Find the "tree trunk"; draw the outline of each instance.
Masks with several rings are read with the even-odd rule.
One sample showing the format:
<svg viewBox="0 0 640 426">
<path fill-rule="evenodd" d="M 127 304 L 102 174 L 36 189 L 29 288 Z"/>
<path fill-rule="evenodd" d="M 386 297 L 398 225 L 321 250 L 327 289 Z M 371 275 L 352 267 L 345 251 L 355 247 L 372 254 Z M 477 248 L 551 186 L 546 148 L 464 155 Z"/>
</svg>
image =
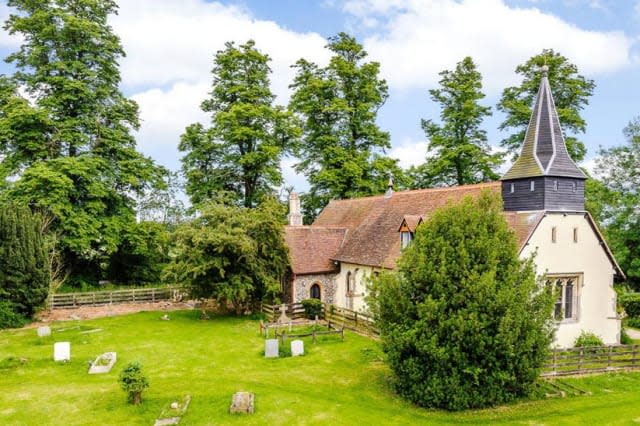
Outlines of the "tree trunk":
<svg viewBox="0 0 640 426">
<path fill-rule="evenodd" d="M 141 396 L 142 392 L 132 392 L 132 404 L 136 406 L 141 404 Z"/>
</svg>

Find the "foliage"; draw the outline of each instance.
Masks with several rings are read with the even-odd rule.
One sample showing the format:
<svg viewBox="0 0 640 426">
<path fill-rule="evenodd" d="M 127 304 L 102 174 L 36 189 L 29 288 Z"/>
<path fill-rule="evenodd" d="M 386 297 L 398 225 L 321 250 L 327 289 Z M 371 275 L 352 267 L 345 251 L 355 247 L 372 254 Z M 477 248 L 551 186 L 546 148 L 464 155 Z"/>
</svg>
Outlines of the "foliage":
<svg viewBox="0 0 640 426">
<path fill-rule="evenodd" d="M 369 302 L 381 332 L 383 347 L 395 379 L 395 388 L 402 396 L 419 405 L 457 410 L 501 404 L 530 393 L 538 376 L 553 335 L 552 324 L 553 295 L 548 291 L 541 291 L 536 278 L 532 259 L 519 260 L 516 238 L 504 220 L 502 205 L 498 196 L 485 192 L 476 199 L 466 198 L 459 204 L 449 206 L 438 211 L 417 230 L 416 237 L 399 259 L 397 273 L 385 273 L 373 280 Z"/>
<path fill-rule="evenodd" d="M 119 376 L 119 382 L 123 391 L 127 392 L 128 398 L 128 402 L 135 405 L 139 405 L 142 401 L 141 396 L 144 390 L 149 387 L 149 382 L 142 370 L 142 365 L 138 362 L 131 362 L 124 367 Z"/>
<path fill-rule="evenodd" d="M 640 293 L 629 293 L 618 296 L 618 303 L 624 308 L 625 312 L 628 317 L 636 318 L 640 318 Z"/>
<path fill-rule="evenodd" d="M 577 347 L 604 346 L 602 339 L 597 335 L 595 333 L 582 330 L 579 336 L 575 340 L 573 346 Z"/>
<path fill-rule="evenodd" d="M 139 127 L 137 104 L 120 93 L 118 62 L 124 55 L 120 41 L 108 24 L 109 17 L 118 11 L 115 1 L 71 0 L 41 1 L 9 0 L 7 4 L 13 10 L 4 27 L 8 32 L 23 37 L 21 47 L 5 59 L 17 69 L 11 78 L 0 78 L 0 148 L 3 153 L 0 171 L 7 198 L 19 201 L 52 214 L 55 218 L 51 230 L 58 233 L 61 252 L 65 263 L 76 275 L 87 273 L 99 276 L 102 266 L 117 249 L 124 229 L 135 221 L 133 196 L 158 182 L 163 171 L 150 160 L 137 152 L 131 130 Z"/>
<path fill-rule="evenodd" d="M 283 230 L 284 210 L 278 202 L 272 199 L 266 199 L 261 205 L 254 209 L 219 203 L 212 203 L 204 207 L 196 219 L 179 227 L 175 234 L 177 255 L 164 272 L 164 280 L 185 285 L 190 288 L 192 295 L 199 298 L 215 298 L 223 305 L 230 304 L 238 314 L 248 311 L 256 301 L 275 299 L 280 290 L 280 280 L 284 275 L 288 267 L 288 251 L 284 241 Z"/>
<path fill-rule="evenodd" d="M 600 155 L 596 162 L 596 172 L 602 183 L 600 192 L 593 191 L 591 195 L 600 206 L 600 219 L 605 228 L 608 243 L 621 267 L 626 274 L 628 283 L 636 290 L 640 289 L 640 208 L 640 174 L 638 173 L 640 161 L 640 116 L 634 118 L 625 128 L 623 132 L 627 140 L 627 144 L 601 150 Z"/>
<path fill-rule="evenodd" d="M 621 331 L 620 338 L 620 343 L 621 345 L 625 345 L 634 344 L 634 340 L 630 337 L 626 331 L 627 330 L 623 328 Z"/>
<path fill-rule="evenodd" d="M 298 130 L 291 115 L 281 107 L 273 105 L 274 97 L 269 86 L 270 58 L 256 49 L 254 41 L 250 40 L 237 48 L 232 41 L 225 44 L 225 49 L 216 53 L 213 71 L 213 84 L 210 98 L 204 101 L 201 106 L 202 110 L 212 114 L 212 126 L 208 129 L 198 123 L 190 125 L 182 135 L 179 150 L 186 153 L 182 160 L 184 173 L 187 179 L 186 191 L 194 205 L 201 205 L 211 200 L 215 192 L 228 191 L 236 196 L 237 202 L 245 207 L 253 207 L 272 191 L 273 187 L 283 183 L 279 163 L 284 152 L 288 150 L 291 140 L 296 137 Z"/>
<path fill-rule="evenodd" d="M 502 153 L 491 154 L 485 131 L 480 128 L 484 117 L 491 115 L 491 108 L 477 103 L 485 96 L 481 91 L 482 87 L 481 76 L 471 57 L 465 57 L 456 67 L 454 71 L 445 70 L 441 72 L 440 88 L 428 90 L 432 100 L 440 105 L 441 109 L 440 117 L 442 124 L 437 123 L 430 119 L 422 119 L 422 127 L 429 141 L 429 153 L 425 163 L 413 171 L 416 176 L 413 186 L 420 188 L 439 186 L 463 185 L 496 180 L 500 177 L 495 171 L 502 161 Z"/>
<path fill-rule="evenodd" d="M 183 185 L 181 181 L 178 172 L 169 172 L 163 177 L 164 184 L 149 188 L 145 192 L 137 201 L 137 207 L 138 217 L 141 222 L 150 221 L 154 221 L 172 228 L 185 220 L 187 216 L 186 209 L 183 202 L 179 198 L 180 194 L 183 189 Z"/>
<path fill-rule="evenodd" d="M 0 206 L 0 300 L 9 302 L 14 308 L 16 313 L 26 317 L 31 317 L 37 308 L 41 307 L 47 296 L 49 288 L 49 265 L 45 242 L 42 233 L 42 217 L 38 214 L 33 214 L 28 207 L 8 204 Z"/>
<path fill-rule="evenodd" d="M 345 33 L 340 33 L 330 38 L 327 47 L 333 55 L 326 68 L 301 58 L 294 66 L 296 75 L 292 86 L 293 92 L 289 106 L 303 121 L 303 136 L 297 150 L 300 160 L 295 169 L 306 176 L 310 185 L 310 191 L 302 196 L 304 212 L 307 221 L 312 220 L 331 199 L 340 199 L 370 195 L 385 192 L 390 174 L 398 184 L 402 184 L 404 178 L 396 160 L 384 156 L 384 150 L 390 148 L 389 134 L 379 129 L 376 123 L 377 113 L 388 97 L 388 84 L 379 78 L 379 64 L 375 62 L 363 62 L 368 54 L 355 38 Z"/>
<path fill-rule="evenodd" d="M 304 307 L 305 313 L 308 319 L 315 319 L 316 315 L 319 319 L 322 314 L 322 304 L 321 300 L 317 299 L 305 299 L 301 302 Z"/>
<path fill-rule="evenodd" d="M 625 319 L 625 322 L 627 326 L 633 328 L 640 329 L 640 317 L 633 317 Z"/>
<path fill-rule="evenodd" d="M 500 142 L 514 158 L 518 156 L 532 112 L 533 101 L 538 91 L 542 75 L 539 68 L 545 65 L 549 66 L 548 77 L 558 116 L 565 135 L 565 140 L 569 154 L 573 160 L 578 162 L 584 159 L 586 151 L 585 144 L 573 136 L 568 136 L 570 132 L 574 134 L 584 133 L 586 129 L 586 123 L 579 113 L 587 105 L 595 87 L 593 80 L 587 79 L 579 73 L 577 66 L 571 63 L 568 59 L 552 49 L 545 49 L 539 54 L 532 57 L 525 63 L 517 66 L 515 72 L 523 77 L 522 84 L 504 89 L 497 107 L 498 110 L 505 113 L 506 117 L 499 127 L 500 130 L 512 130 L 516 132 Z"/>
<path fill-rule="evenodd" d="M 0 329 L 11 328 L 18 328 L 23 326 L 26 322 L 24 316 L 17 312 L 16 308 L 12 302 L 4 300 L 0 300 Z"/>
</svg>

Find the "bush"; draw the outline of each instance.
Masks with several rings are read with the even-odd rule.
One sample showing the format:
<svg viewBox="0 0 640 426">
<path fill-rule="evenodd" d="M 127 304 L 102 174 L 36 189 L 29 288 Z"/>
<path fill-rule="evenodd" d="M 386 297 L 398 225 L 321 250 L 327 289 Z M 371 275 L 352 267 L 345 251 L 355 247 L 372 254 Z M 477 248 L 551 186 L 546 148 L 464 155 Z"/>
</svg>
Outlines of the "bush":
<svg viewBox="0 0 640 426">
<path fill-rule="evenodd" d="M 599 336 L 592 332 L 588 332 L 583 330 L 579 336 L 575 339 L 574 343 L 574 347 L 584 347 L 601 346 L 605 346 L 602 340 Z"/>
<path fill-rule="evenodd" d="M 306 299 L 301 302 L 305 310 L 305 313 L 308 319 L 315 319 L 316 314 L 320 319 L 322 310 L 322 302 L 318 299 Z"/>
<path fill-rule="evenodd" d="M 6 301 L 0 301 L 0 329 L 9 328 L 17 328 L 21 327 L 26 323 L 26 319 L 21 315 L 15 311 L 14 305 L 10 302 Z"/>
<path fill-rule="evenodd" d="M 380 328 L 383 347 L 394 376 L 395 389 L 404 397 L 421 406 L 457 410 L 502 404 L 531 393 L 544 363 L 553 334 L 552 314 L 553 296 L 551 291 L 540 291 L 532 260 L 519 260 L 517 241 L 504 219 L 501 202 L 497 196 L 484 192 L 477 200 L 467 198 L 458 205 L 451 205 L 437 212 L 419 228 L 411 245 L 402 252 L 397 271 L 384 273 L 373 279 L 368 303 Z"/>
<path fill-rule="evenodd" d="M 623 307 L 625 311 L 627 316 L 633 318 L 640 318 L 640 293 L 628 293 L 620 296 L 619 299 L 619 304 Z"/>
<path fill-rule="evenodd" d="M 627 318 L 626 317 L 625 322 L 628 327 L 639 329 L 640 329 L 640 317 L 636 317 L 638 318 Z"/>
<path fill-rule="evenodd" d="M 128 402 L 135 405 L 139 405 L 142 400 L 141 396 L 144 389 L 148 388 L 149 384 L 148 380 L 144 375 L 142 371 L 142 365 L 137 362 L 133 362 L 126 365 L 124 369 L 120 372 L 119 380 L 121 387 L 128 395 Z"/>
<path fill-rule="evenodd" d="M 620 342 L 622 345 L 626 345 L 633 344 L 634 342 L 634 340 L 629 336 L 624 328 L 623 328 L 621 332 Z"/>
</svg>

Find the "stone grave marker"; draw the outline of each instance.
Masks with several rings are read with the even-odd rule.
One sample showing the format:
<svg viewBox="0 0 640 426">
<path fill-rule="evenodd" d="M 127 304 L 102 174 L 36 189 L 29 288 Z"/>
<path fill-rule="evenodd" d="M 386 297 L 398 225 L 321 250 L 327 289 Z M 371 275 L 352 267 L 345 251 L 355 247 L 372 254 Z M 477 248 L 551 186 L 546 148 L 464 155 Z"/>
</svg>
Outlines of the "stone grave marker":
<svg viewBox="0 0 640 426">
<path fill-rule="evenodd" d="M 288 318 L 286 314 L 287 308 L 286 304 L 282 304 L 280 308 L 279 309 L 281 313 L 281 314 L 277 322 L 283 324 L 290 323 L 291 320 Z"/>
<path fill-rule="evenodd" d="M 107 373 L 111 370 L 117 359 L 116 352 L 107 352 L 97 357 L 91 365 L 88 374 L 100 374 Z"/>
<path fill-rule="evenodd" d="M 54 361 L 70 361 L 70 342 L 55 342 L 54 345 Z"/>
<path fill-rule="evenodd" d="M 291 341 L 291 352 L 292 356 L 297 356 L 304 355 L 304 344 L 302 340 L 295 340 Z"/>
<path fill-rule="evenodd" d="M 51 334 L 51 330 L 49 326 L 42 326 L 37 328 L 37 335 L 40 337 L 44 337 L 52 335 Z"/>
<path fill-rule="evenodd" d="M 279 357 L 279 343 L 278 339 L 266 339 L 265 342 L 265 358 L 270 358 Z"/>
<path fill-rule="evenodd" d="M 230 413 L 234 414 L 237 413 L 242 413 L 253 414 L 255 409 L 254 404 L 254 394 L 250 392 L 236 392 L 232 398 L 232 403 L 230 407 Z"/>
</svg>

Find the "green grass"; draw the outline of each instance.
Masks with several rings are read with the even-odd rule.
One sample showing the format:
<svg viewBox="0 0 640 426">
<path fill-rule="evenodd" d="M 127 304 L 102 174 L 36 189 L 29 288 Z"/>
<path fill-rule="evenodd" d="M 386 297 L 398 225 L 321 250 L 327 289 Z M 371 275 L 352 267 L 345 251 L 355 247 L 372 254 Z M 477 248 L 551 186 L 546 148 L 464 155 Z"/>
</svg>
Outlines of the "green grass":
<svg viewBox="0 0 640 426">
<path fill-rule="evenodd" d="M 170 312 L 171 321 L 160 321 L 161 312 L 150 312 L 90 321 L 54 323 L 52 338 L 38 339 L 35 328 L 0 332 L 0 425 L 150 425 L 172 401 L 191 395 L 192 401 L 180 425 L 259 424 L 273 425 L 322 424 L 340 425 L 417 424 L 520 424 L 525 425 L 640 424 L 640 373 L 595 376 L 565 381 L 593 395 L 528 401 L 492 409 L 455 413 L 417 408 L 395 396 L 389 388 L 389 371 L 382 362 L 378 342 L 348 332 L 343 342 L 339 336 L 322 336 L 315 345 L 305 338 L 306 356 L 275 359 L 263 359 L 264 340 L 260 337 L 258 321 L 218 316 L 208 321 L 200 321 L 198 311 Z M 126 394 L 118 387 L 117 376 L 124 365 L 133 360 L 142 361 L 151 386 L 143 395 L 143 405 L 136 407 L 126 404 Z M 227 414 L 232 394 L 240 390 L 255 392 L 257 412 L 251 416 Z M 104 375 L 87 375 L 88 362 L 106 351 L 117 351 L 118 360 L 112 372 Z M 72 360 L 65 365 L 52 362 L 52 345 L 53 341 L 71 341 Z"/>
</svg>

